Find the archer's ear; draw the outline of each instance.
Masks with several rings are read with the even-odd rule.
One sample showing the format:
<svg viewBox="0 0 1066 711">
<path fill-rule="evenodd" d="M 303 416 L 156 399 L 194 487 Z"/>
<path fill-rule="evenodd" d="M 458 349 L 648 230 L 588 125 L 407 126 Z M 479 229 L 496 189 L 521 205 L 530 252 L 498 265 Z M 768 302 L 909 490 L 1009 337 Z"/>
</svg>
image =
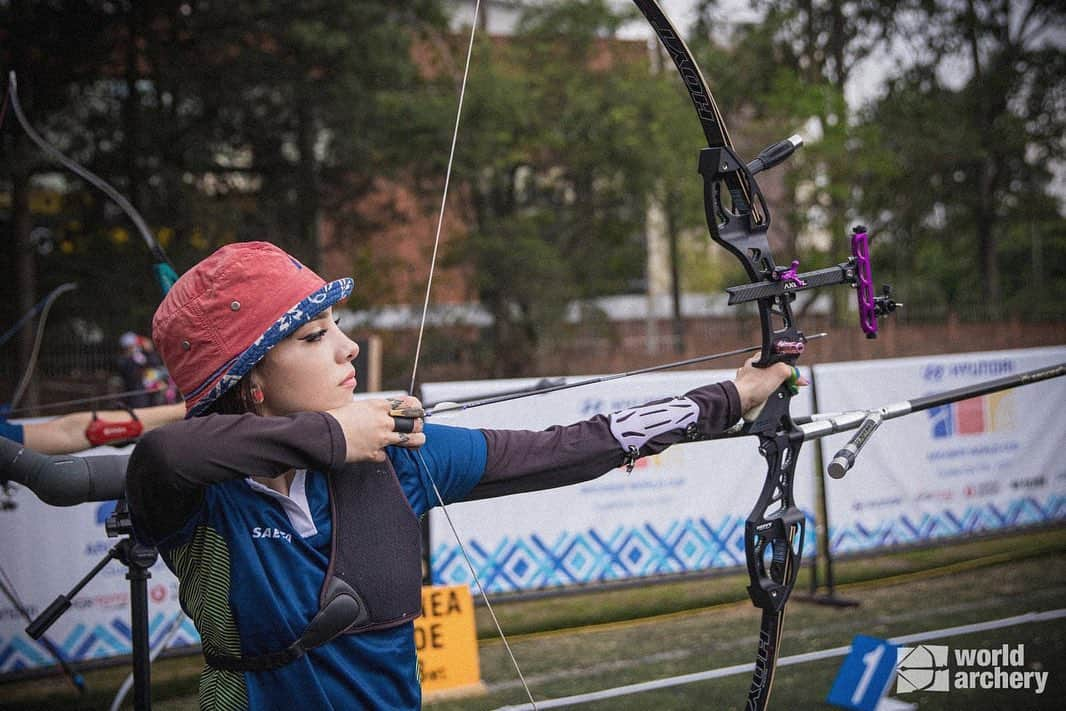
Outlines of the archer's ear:
<svg viewBox="0 0 1066 711">
<path fill-rule="evenodd" d="M 266 379 L 260 371 L 260 366 L 262 362 L 261 360 L 260 363 L 255 365 L 248 375 L 248 379 L 249 385 L 253 388 L 263 389 Z"/>
</svg>

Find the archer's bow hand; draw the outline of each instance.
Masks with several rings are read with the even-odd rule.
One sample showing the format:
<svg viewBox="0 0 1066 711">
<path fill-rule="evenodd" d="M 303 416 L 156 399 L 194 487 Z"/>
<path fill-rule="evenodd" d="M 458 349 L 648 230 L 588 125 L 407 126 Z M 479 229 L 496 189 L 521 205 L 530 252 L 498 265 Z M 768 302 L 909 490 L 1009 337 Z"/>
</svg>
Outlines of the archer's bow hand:
<svg viewBox="0 0 1066 711">
<path fill-rule="evenodd" d="M 786 363 L 776 363 L 766 368 L 758 368 L 753 365 L 755 358 L 750 358 L 738 371 L 734 381 L 741 399 L 741 406 L 745 419 L 750 421 L 756 418 L 769 397 L 780 388 L 782 384 L 788 382 L 793 395 L 798 392 L 798 388 L 809 384 L 807 380 L 800 375 L 798 369 Z"/>
</svg>

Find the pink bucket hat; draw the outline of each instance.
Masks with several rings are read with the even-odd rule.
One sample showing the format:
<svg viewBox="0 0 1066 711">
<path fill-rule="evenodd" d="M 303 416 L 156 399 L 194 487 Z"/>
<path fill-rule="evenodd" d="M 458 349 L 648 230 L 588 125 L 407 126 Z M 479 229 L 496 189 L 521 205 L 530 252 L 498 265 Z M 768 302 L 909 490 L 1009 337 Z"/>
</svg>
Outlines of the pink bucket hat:
<svg viewBox="0 0 1066 711">
<path fill-rule="evenodd" d="M 328 283 L 280 248 L 266 242 L 243 242 L 224 246 L 186 272 L 173 286 L 155 313 L 153 320 L 153 338 L 159 353 L 185 399 L 188 417 L 200 415 L 220 396 L 236 384 L 276 345 L 327 308 L 350 295 L 354 281 L 348 277 Z"/>
</svg>

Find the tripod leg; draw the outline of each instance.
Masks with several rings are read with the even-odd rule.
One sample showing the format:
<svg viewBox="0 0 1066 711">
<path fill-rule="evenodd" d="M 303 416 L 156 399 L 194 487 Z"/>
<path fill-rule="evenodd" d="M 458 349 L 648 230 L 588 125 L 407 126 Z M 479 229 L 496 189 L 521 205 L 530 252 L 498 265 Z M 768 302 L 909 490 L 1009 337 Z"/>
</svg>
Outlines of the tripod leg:
<svg viewBox="0 0 1066 711">
<path fill-rule="evenodd" d="M 150 672 L 151 668 L 148 624 L 148 605 L 147 582 L 151 576 L 149 569 L 155 562 L 157 555 L 155 549 L 132 542 L 128 537 L 119 542 L 123 550 L 122 561 L 129 567 L 126 577 L 130 582 L 131 626 L 131 634 L 134 686 L 134 708 L 138 711 L 148 711 L 151 707 L 151 685 Z"/>
</svg>

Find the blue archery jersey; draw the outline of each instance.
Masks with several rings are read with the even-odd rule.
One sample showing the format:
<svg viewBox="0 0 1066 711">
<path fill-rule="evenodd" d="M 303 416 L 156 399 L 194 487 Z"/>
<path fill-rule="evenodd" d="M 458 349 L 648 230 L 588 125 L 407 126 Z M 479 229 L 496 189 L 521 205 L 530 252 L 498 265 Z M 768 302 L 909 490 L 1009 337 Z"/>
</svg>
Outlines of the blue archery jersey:
<svg viewBox="0 0 1066 711">
<path fill-rule="evenodd" d="M 181 581 L 181 604 L 197 625 L 205 649 L 237 656 L 250 656 L 277 651 L 298 638 L 319 607 L 319 594 L 329 562 L 333 530 L 326 475 L 314 470 L 298 470 L 287 497 L 250 479 L 233 479 L 205 488 L 200 508 L 179 531 L 156 543 L 165 561 Z M 411 622 L 396 627 L 341 636 L 286 665 L 270 671 L 236 672 L 206 668 L 201 678 L 201 708 L 289 708 L 297 700 L 301 709 L 418 709 L 422 701 Z M 477 484 L 485 467 L 486 440 L 479 431 L 426 424 L 427 443 L 421 450 L 446 502 L 459 500 Z M 414 516 L 422 517 L 437 501 L 432 485 L 411 450 L 388 448 L 388 455 Z"/>
<path fill-rule="evenodd" d="M 24 434 L 23 425 L 12 423 L 6 420 L 0 419 L 0 436 L 19 443 L 24 443 Z"/>
<path fill-rule="evenodd" d="M 217 657 L 253 657 L 282 650 L 298 639 L 319 606 L 319 595 L 329 564 L 333 533 L 328 481 L 323 472 L 346 472 L 346 442 L 339 424 L 327 413 L 308 412 L 279 417 L 208 414 L 146 432 L 130 457 L 125 490 L 138 539 L 157 548 L 179 579 L 181 604 L 199 629 L 204 650 Z M 599 414 L 587 420 L 543 430 L 474 430 L 425 424 L 426 444 L 418 450 L 386 449 L 403 496 L 411 509 L 375 507 L 389 515 L 421 517 L 438 502 L 426 470 L 432 472 L 446 503 L 541 490 L 588 481 L 626 462 L 626 454 L 614 437 L 607 418 Z M 421 704 L 412 622 L 341 636 L 286 665 L 270 671 L 238 672 L 205 667 L 200 686 L 201 708 L 220 709 L 304 709 L 415 709 Z M 733 383 L 716 383 L 685 393 L 701 407 L 697 435 L 713 437 L 740 418 L 740 397 Z M 692 437 L 686 428 L 655 436 L 639 452 L 644 457 Z M 273 477 L 299 469 L 285 497 L 246 477 Z M 384 552 L 399 536 L 385 525 L 374 542 Z M 357 527 L 344 527 L 345 536 Z"/>
</svg>

